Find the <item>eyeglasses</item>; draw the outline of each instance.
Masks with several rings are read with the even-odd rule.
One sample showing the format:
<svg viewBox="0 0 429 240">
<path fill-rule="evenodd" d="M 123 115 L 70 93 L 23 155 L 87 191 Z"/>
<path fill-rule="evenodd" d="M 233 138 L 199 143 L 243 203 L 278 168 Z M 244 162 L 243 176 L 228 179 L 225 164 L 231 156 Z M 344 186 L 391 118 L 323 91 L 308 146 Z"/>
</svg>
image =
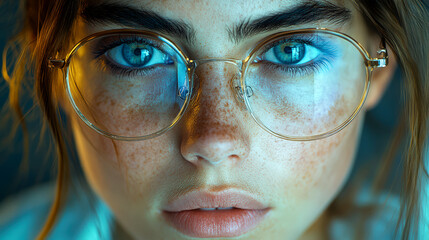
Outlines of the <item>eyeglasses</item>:
<svg viewBox="0 0 429 240">
<path fill-rule="evenodd" d="M 362 45 L 346 34 L 326 29 L 302 29 L 278 33 L 265 38 L 249 51 L 249 55 L 244 60 L 234 59 L 204 59 L 192 60 L 174 43 L 166 37 L 149 31 L 122 29 L 99 32 L 84 38 L 75 45 L 64 59 L 49 59 L 50 66 L 63 69 L 66 92 L 75 111 L 86 124 L 99 133 L 109 138 L 121 140 L 143 140 L 159 136 L 177 124 L 186 111 L 195 91 L 197 78 L 195 69 L 200 65 L 211 62 L 225 62 L 235 65 L 238 69 L 237 74 L 224 81 L 231 81 L 231 88 L 239 104 L 243 104 L 257 124 L 268 132 L 282 139 L 301 141 L 321 139 L 335 134 L 347 126 L 355 117 L 363 105 L 369 89 L 371 74 L 374 68 L 387 66 L 388 58 L 384 42 L 380 45 L 379 58 L 371 58 Z"/>
</svg>

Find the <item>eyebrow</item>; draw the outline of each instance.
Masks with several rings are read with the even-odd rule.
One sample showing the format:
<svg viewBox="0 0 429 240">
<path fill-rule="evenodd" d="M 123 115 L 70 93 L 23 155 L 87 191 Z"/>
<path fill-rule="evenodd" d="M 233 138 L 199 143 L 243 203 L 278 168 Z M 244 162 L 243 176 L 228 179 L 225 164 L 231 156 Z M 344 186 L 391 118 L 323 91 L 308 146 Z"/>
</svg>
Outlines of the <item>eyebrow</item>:
<svg viewBox="0 0 429 240">
<path fill-rule="evenodd" d="M 260 33 L 271 31 L 282 28 L 325 20 L 334 24 L 342 25 L 350 21 L 352 15 L 350 10 L 344 7 L 336 5 L 327 1 L 320 1 L 310 0 L 299 4 L 291 8 L 266 16 L 253 20 L 248 19 L 240 22 L 231 28 L 228 28 L 229 37 L 236 43 L 245 38 Z"/>
<path fill-rule="evenodd" d="M 141 28 L 175 36 L 184 40 L 190 43 L 194 41 L 195 35 L 193 28 L 189 25 L 181 21 L 174 20 L 163 17 L 151 11 L 132 8 L 128 6 L 115 3 L 103 3 L 99 4 L 86 4 L 80 14 L 86 23 L 91 24 L 113 23 L 136 28 Z"/>
<path fill-rule="evenodd" d="M 260 33 L 272 31 L 282 28 L 325 20 L 337 24 L 343 24 L 351 20 L 351 11 L 344 7 L 339 6 L 324 0 L 310 0 L 300 3 L 293 7 L 254 20 L 248 19 L 242 21 L 230 27 L 226 28 L 229 38 L 233 42 L 237 43 L 246 38 Z M 83 8 L 80 14 L 87 24 L 94 24 L 113 23 L 135 28 L 141 28 L 166 34 L 182 39 L 191 44 L 195 42 L 195 30 L 191 25 L 179 20 L 175 20 L 163 17 L 155 12 L 143 9 L 138 9 L 128 6 L 115 3 L 105 3 L 95 4 L 87 3 Z"/>
</svg>

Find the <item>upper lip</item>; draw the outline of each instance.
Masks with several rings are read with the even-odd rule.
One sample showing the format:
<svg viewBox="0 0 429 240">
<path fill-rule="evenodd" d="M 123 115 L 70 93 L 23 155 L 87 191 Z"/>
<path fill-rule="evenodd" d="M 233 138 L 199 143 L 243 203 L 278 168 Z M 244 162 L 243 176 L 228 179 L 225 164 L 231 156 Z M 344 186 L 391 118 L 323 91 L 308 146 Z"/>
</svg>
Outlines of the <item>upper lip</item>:
<svg viewBox="0 0 429 240">
<path fill-rule="evenodd" d="M 203 208 L 226 208 L 231 207 L 243 209 L 256 210 L 266 209 L 268 207 L 247 193 L 243 193 L 242 191 L 232 190 L 227 190 L 220 192 L 212 192 L 199 190 L 195 190 L 186 193 L 175 198 L 171 201 L 165 206 L 164 211 L 171 212 L 177 212 L 196 209 Z"/>
</svg>

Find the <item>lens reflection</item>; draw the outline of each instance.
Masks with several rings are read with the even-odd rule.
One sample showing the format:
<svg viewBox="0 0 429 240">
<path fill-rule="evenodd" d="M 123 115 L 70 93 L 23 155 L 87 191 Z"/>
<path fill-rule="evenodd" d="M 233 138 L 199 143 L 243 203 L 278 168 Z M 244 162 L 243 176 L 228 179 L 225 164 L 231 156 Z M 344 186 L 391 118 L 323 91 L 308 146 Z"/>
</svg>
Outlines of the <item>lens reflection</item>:
<svg viewBox="0 0 429 240">
<path fill-rule="evenodd" d="M 183 94 L 178 93 L 187 90 L 189 86 L 186 77 L 186 65 L 180 56 L 173 48 L 163 41 L 144 35 L 124 35 L 116 34 L 98 38 L 86 43 L 78 49 L 71 59 L 68 71 L 68 81 L 71 97 L 84 119 L 98 129 L 113 135 L 129 137 L 138 137 L 153 134 L 171 125 L 174 120 L 178 115 L 184 104 Z"/>
<path fill-rule="evenodd" d="M 361 53 L 350 41 L 328 33 L 306 33 L 285 35 L 272 40 L 254 54 L 245 74 L 245 86 L 251 88 L 253 92 L 252 96 L 247 98 L 248 106 L 256 119 L 265 127 L 278 134 L 290 137 L 305 137 L 323 134 L 332 130 L 348 120 L 358 107 L 364 94 L 367 75 L 366 67 Z"/>
</svg>

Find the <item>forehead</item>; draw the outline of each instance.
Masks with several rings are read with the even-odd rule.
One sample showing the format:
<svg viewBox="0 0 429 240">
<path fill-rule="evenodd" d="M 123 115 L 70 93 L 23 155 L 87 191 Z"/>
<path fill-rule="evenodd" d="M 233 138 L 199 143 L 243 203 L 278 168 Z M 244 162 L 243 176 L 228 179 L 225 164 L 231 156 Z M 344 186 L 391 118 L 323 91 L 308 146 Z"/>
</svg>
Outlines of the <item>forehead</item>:
<svg viewBox="0 0 429 240">
<path fill-rule="evenodd" d="M 132 0 L 101 0 L 87 2 L 87 11 L 83 11 L 88 23 L 95 23 L 95 31 L 117 28 L 141 28 L 161 33 L 183 46 L 194 47 L 198 45 L 208 51 L 210 47 L 227 50 L 233 47 L 237 51 L 240 47 L 247 48 L 263 37 L 276 32 L 300 28 L 326 28 L 338 30 L 343 27 L 352 23 L 353 5 L 349 2 L 330 0 L 307 0 L 303 1 L 277 0 L 164 0 Z M 104 5 L 109 7 L 100 9 Z"/>
<path fill-rule="evenodd" d="M 251 16 L 255 17 L 266 14 L 268 12 L 275 12 L 284 9 L 290 8 L 297 5 L 305 3 L 309 4 L 314 3 L 329 3 L 341 6 L 346 6 L 347 2 L 335 0 L 125 0 L 107 0 L 107 2 L 111 2 L 122 3 L 134 6 L 149 8 L 174 15 L 177 14 L 185 14 L 191 18 L 195 16 L 213 16 L 215 15 L 220 18 L 225 17 L 229 17 L 230 20 Z M 221 19 L 224 20 L 228 20 L 228 19 Z"/>
<path fill-rule="evenodd" d="M 129 0 L 125 1 L 121 0 L 108 0 L 108 2 L 115 3 L 120 3 L 140 9 L 149 9 L 165 17 L 175 19 L 179 19 L 185 22 L 190 23 L 197 27 L 196 29 L 201 31 L 208 28 L 199 28 L 196 26 L 207 26 L 208 23 L 212 28 L 219 26 L 227 27 L 232 23 L 239 23 L 251 19 L 255 19 L 269 15 L 292 9 L 297 6 L 305 4 L 309 6 L 316 4 L 333 5 L 342 7 L 346 7 L 351 10 L 354 6 L 347 2 L 335 0 Z"/>
<path fill-rule="evenodd" d="M 181 16 L 190 20 L 194 23 L 201 23 L 209 19 L 213 24 L 226 23 L 243 19 L 250 17 L 255 17 L 267 14 L 267 12 L 277 11 L 282 8 L 291 7 L 301 1 L 282 1 L 270 0 L 272 1 L 256 0 L 247 1 L 241 0 L 232 0 L 234 1 L 222 0 L 217 1 L 209 0 L 200 1 L 196 0 L 189 1 L 185 0 L 164 0 L 162 1 L 148 1 L 150 2 L 147 6 L 156 11 L 161 12 L 172 17 L 175 16 Z M 134 4 L 139 1 L 130 1 L 130 4 Z M 144 2 L 144 0 L 139 0 L 140 2 Z"/>
<path fill-rule="evenodd" d="M 239 25 L 248 20 L 255 19 L 277 12 L 281 9 L 290 9 L 301 1 L 285 1 L 273 0 L 269 1 L 263 0 L 253 0 L 249 1 L 241 0 L 205 0 L 201 1 L 195 0 L 190 1 L 184 0 L 164 0 L 162 1 L 150 1 L 147 7 L 164 16 L 176 19 L 180 19 L 185 22 L 191 24 L 197 36 L 205 36 L 211 39 L 216 39 L 220 40 L 219 37 L 226 37 L 228 31 L 232 31 L 234 26 Z"/>
<path fill-rule="evenodd" d="M 234 23 L 238 24 L 249 20 L 261 18 L 290 10 L 296 10 L 294 15 L 308 15 L 308 12 L 316 11 L 325 8 L 326 14 L 330 15 L 329 8 L 336 6 L 352 11 L 353 7 L 352 3 L 336 0 L 237 0 L 97 0 L 99 1 L 88 0 L 85 5 L 94 6 L 106 4 L 112 4 L 115 6 L 125 6 L 140 10 L 147 10 L 156 13 L 163 17 L 188 23 L 195 27 L 200 31 L 213 29 L 220 26 L 227 27 Z M 103 12 L 106 14 L 116 15 L 116 9 L 112 8 L 110 12 Z M 305 6 L 308 8 L 299 8 L 299 6 Z M 197 26 L 204 26 L 201 29 Z M 337 11 L 337 9 L 331 11 Z"/>
</svg>

